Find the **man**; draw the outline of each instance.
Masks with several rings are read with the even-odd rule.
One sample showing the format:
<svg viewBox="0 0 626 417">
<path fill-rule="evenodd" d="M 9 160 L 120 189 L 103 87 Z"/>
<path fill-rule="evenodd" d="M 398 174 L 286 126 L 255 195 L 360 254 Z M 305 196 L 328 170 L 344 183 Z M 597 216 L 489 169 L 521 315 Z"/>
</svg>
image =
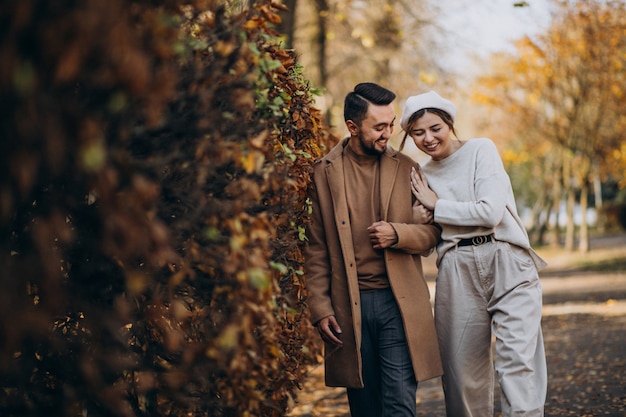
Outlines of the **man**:
<svg viewBox="0 0 626 417">
<path fill-rule="evenodd" d="M 394 93 L 374 83 L 360 83 L 345 98 L 344 117 L 350 136 L 342 141 L 315 165 L 311 195 L 312 219 L 308 232 L 307 275 L 308 302 L 312 319 L 325 343 L 325 385 L 346 387 L 352 417 L 415 416 L 417 382 L 441 375 L 441 365 L 428 288 L 423 276 L 420 254 L 429 252 L 439 240 L 440 232 L 425 208 L 414 203 L 410 185 L 411 167 L 419 168 L 413 160 L 388 146 L 396 117 L 392 104 Z M 423 220 L 423 224 L 414 223 L 414 214 Z"/>
</svg>

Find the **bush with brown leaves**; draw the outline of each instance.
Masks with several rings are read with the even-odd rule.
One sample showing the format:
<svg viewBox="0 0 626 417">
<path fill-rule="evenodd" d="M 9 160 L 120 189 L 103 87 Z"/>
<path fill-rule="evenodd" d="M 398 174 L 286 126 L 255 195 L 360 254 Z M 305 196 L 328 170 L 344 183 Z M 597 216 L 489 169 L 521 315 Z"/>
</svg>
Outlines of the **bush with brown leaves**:
<svg viewBox="0 0 626 417">
<path fill-rule="evenodd" d="M 244 11 L 221 1 L 83 0 L 10 0 L 0 5 L 0 265 L 0 413 L 4 416 L 283 416 L 317 350 L 306 315 L 302 263 L 305 225 L 309 216 L 306 194 L 312 162 L 333 139 L 325 129 L 306 80 L 302 77 L 294 51 L 282 49 L 273 27 L 279 20 L 276 3 L 260 1 Z"/>
</svg>

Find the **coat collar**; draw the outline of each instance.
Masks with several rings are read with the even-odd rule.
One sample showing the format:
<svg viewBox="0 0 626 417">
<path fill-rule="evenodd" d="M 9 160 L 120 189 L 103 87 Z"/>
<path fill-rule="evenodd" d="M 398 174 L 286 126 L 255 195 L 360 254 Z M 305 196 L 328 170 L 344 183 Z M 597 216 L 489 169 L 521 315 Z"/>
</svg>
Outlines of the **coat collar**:
<svg viewBox="0 0 626 417">
<path fill-rule="evenodd" d="M 347 213 L 347 205 L 345 189 L 345 183 L 343 175 L 343 152 L 348 143 L 349 137 L 344 139 L 338 144 L 321 160 L 328 165 L 325 166 L 328 182 L 335 204 L 336 214 L 344 211 Z M 386 219 L 392 191 L 395 184 L 399 164 L 398 151 L 388 146 L 385 151 L 381 156 L 380 161 L 380 184 L 381 210 L 382 220 Z"/>
</svg>

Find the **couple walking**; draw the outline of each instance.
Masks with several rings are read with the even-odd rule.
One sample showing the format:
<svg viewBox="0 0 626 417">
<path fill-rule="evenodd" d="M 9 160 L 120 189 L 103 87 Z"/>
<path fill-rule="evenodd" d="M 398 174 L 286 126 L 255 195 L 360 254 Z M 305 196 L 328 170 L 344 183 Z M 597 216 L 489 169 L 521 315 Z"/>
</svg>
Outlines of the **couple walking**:
<svg viewBox="0 0 626 417">
<path fill-rule="evenodd" d="M 345 97 L 344 116 L 349 135 L 316 163 L 311 191 L 312 219 L 308 232 L 307 271 L 308 302 L 313 322 L 325 343 L 325 384 L 346 387 L 351 417 L 415 416 L 417 383 L 442 375 L 447 413 L 450 417 L 488 417 L 493 415 L 494 369 L 501 387 L 503 416 L 542 416 L 547 384 L 546 365 L 541 329 L 541 289 L 537 271 L 546 264 L 533 251 L 516 209 L 510 182 L 492 140 L 482 138 L 460 142 L 454 129 L 456 106 L 433 91 L 407 98 L 400 121 L 405 140 L 410 136 L 419 149 L 431 157 L 421 169 L 410 157 L 387 146 L 397 119 L 392 103 L 396 94 L 374 83 L 360 83 Z M 429 254 L 436 246 L 438 272 L 434 321 L 428 288 L 422 273 L 421 256 Z M 492 334 L 495 338 L 495 359 L 491 353 Z"/>
</svg>

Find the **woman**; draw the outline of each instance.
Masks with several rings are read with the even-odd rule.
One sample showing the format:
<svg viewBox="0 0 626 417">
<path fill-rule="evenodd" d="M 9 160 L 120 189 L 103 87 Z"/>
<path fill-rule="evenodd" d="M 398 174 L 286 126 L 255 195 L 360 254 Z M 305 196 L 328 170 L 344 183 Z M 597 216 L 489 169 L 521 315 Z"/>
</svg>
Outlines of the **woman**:
<svg viewBox="0 0 626 417">
<path fill-rule="evenodd" d="M 547 385 L 547 373 L 541 326 L 542 296 L 538 273 L 546 264 L 530 247 L 528 236 L 518 215 L 510 181 L 493 142 L 485 138 L 463 141 L 457 140 L 454 125 L 456 109 L 453 103 L 431 91 L 407 99 L 400 123 L 405 133 L 401 148 L 409 135 L 419 149 L 431 157 L 420 172 L 413 171 L 411 175 L 412 191 L 421 204 L 434 212 L 434 221 L 442 227 L 442 239 L 438 245 L 438 272 L 435 302 L 435 318 L 444 369 L 443 383 L 447 413 L 451 417 L 493 417 L 494 367 L 501 387 L 501 403 L 503 416 L 543 416 Z M 491 347 L 492 335 L 495 339 L 495 358 L 492 359 Z"/>
</svg>

